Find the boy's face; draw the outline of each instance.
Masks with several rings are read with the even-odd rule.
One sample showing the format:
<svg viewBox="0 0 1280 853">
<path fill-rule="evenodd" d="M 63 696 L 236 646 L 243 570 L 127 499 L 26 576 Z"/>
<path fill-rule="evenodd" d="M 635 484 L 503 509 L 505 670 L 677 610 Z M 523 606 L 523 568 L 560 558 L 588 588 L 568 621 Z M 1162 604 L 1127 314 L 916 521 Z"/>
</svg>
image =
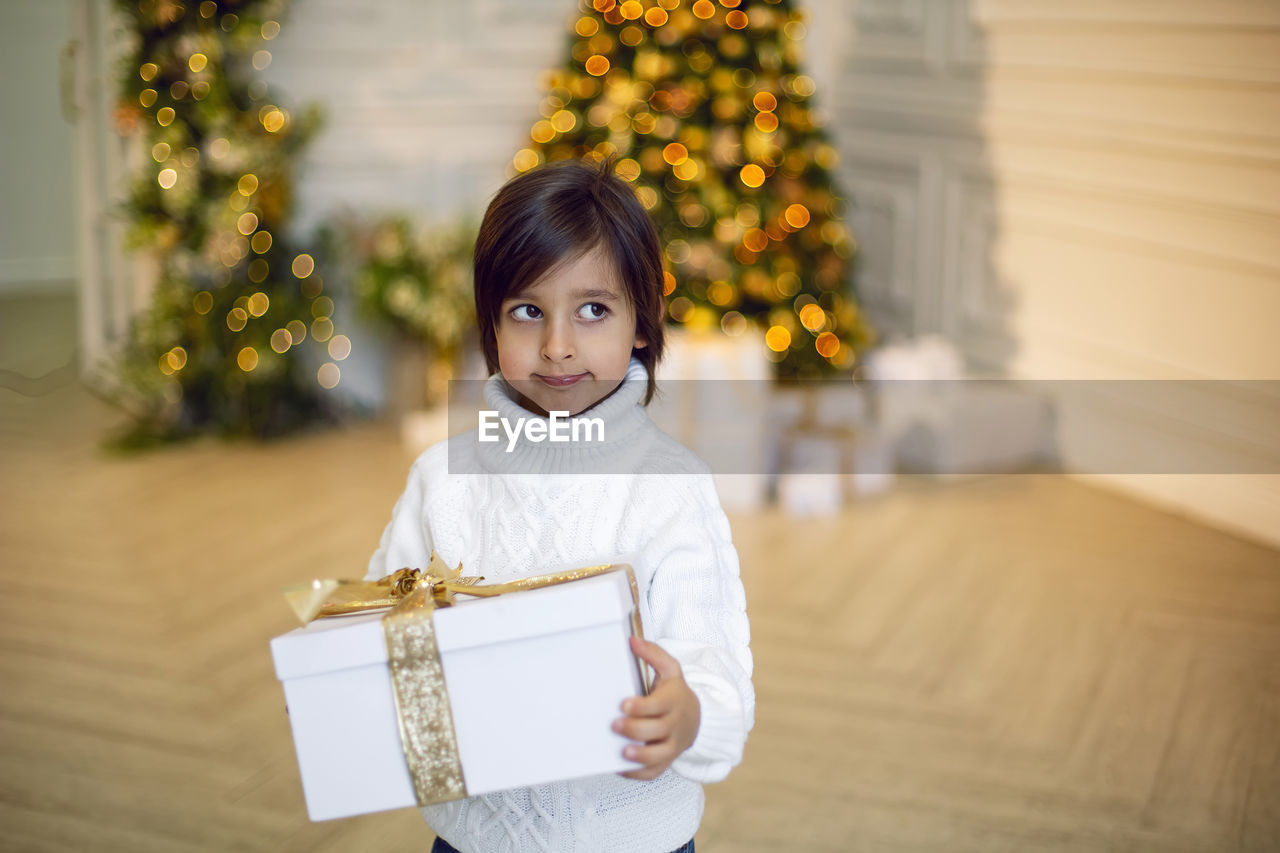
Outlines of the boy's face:
<svg viewBox="0 0 1280 853">
<path fill-rule="evenodd" d="M 500 372 L 521 395 L 524 407 L 543 415 L 553 411 L 582 412 L 612 393 L 624 378 L 633 350 L 648 343 L 636 334 L 636 320 L 624 287 L 607 254 L 597 247 L 575 259 L 555 266 L 530 286 L 502 301 L 496 334 Z"/>
</svg>

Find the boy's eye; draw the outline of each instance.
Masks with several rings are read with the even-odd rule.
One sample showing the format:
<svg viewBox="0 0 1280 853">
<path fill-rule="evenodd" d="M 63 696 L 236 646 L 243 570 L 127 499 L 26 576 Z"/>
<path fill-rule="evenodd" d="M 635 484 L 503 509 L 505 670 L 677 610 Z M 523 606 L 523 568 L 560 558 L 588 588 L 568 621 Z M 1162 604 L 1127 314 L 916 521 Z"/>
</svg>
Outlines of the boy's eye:
<svg viewBox="0 0 1280 853">
<path fill-rule="evenodd" d="M 608 312 L 608 307 L 601 303 L 595 302 L 589 303 L 582 306 L 579 311 L 579 316 L 585 319 L 596 320 L 603 318 Z"/>
<path fill-rule="evenodd" d="M 512 317 L 517 320 L 535 320 L 541 317 L 541 311 L 535 306 L 528 304 L 523 304 L 515 307 L 510 312 Z"/>
</svg>

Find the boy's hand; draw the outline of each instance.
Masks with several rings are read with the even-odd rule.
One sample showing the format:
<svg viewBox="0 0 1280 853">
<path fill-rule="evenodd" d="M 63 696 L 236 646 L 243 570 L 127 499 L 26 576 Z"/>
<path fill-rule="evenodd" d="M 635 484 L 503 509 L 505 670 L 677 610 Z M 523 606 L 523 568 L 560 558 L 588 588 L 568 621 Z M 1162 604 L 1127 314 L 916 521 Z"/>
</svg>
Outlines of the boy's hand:
<svg viewBox="0 0 1280 853">
<path fill-rule="evenodd" d="M 628 778 L 645 781 L 659 777 L 694 741 L 700 726 L 700 703 L 685 681 L 678 661 L 655 643 L 631 637 L 631 651 L 654 668 L 657 678 L 649 695 L 627 699 L 621 706 L 626 716 L 614 721 L 613 730 L 638 743 L 625 747 L 623 757 L 643 763 L 643 768 L 621 774 Z"/>
</svg>

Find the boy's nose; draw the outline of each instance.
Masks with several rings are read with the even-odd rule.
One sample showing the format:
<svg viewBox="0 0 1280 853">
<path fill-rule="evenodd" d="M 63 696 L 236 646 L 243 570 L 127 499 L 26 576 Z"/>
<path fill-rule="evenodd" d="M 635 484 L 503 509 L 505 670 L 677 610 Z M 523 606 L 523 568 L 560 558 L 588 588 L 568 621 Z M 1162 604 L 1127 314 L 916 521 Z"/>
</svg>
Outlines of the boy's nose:
<svg viewBox="0 0 1280 853">
<path fill-rule="evenodd" d="M 575 350 L 572 331 L 565 322 L 552 322 L 547 324 L 541 352 L 543 358 L 553 362 L 563 361 L 574 356 Z"/>
</svg>

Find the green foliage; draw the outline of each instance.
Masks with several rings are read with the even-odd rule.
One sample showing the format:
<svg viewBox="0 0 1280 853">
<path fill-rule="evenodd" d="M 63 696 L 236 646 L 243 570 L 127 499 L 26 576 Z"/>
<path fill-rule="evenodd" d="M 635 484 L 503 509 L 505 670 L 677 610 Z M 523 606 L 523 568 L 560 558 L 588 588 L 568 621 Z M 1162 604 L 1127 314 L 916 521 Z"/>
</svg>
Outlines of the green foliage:
<svg viewBox="0 0 1280 853">
<path fill-rule="evenodd" d="M 791 0 L 744 0 L 740 3 L 581 0 L 565 67 L 549 73 L 541 119 L 531 129 L 531 146 L 517 153 L 512 165 L 518 172 L 565 157 L 618 157 L 616 172 L 633 183 L 659 228 L 673 278 L 668 281 L 670 318 L 676 323 L 702 328 L 720 326 L 728 335 L 741 334 L 749 319 L 767 328 L 768 351 L 782 377 L 820 376 L 849 371 L 875 335 L 856 305 L 848 280 L 857 245 L 842 222 L 843 203 L 832 176 L 837 158 L 813 104 L 814 83 L 800 71 L 799 43 L 805 26 Z"/>
<path fill-rule="evenodd" d="M 291 167 L 320 124 L 314 108 L 294 116 L 254 73 L 269 61 L 268 43 L 278 32 L 283 3 L 270 0 L 208 0 L 186 4 L 170 0 L 116 1 L 134 43 L 122 71 L 122 98 L 115 115 L 122 130 L 135 136 L 142 160 L 126 205 L 129 245 L 153 259 L 159 271 L 152 303 L 136 322 L 118 363 L 116 399 L 131 414 L 132 424 L 119 443 L 136 446 L 209 432 L 258 437 L 281 435 L 334 413 L 326 388 L 337 383 L 338 361 L 349 353 L 349 340 L 333 333 L 333 306 L 311 253 L 289 237 Z"/>
<path fill-rule="evenodd" d="M 365 314 L 386 323 L 403 335 L 424 344 L 431 358 L 454 358 L 464 341 L 475 329 L 472 275 L 472 257 L 475 228 L 468 224 L 426 230 L 416 225 L 407 214 L 387 214 L 366 223 L 351 219 L 340 226 L 344 242 L 356 265 L 355 292 L 360 307 Z"/>
</svg>

